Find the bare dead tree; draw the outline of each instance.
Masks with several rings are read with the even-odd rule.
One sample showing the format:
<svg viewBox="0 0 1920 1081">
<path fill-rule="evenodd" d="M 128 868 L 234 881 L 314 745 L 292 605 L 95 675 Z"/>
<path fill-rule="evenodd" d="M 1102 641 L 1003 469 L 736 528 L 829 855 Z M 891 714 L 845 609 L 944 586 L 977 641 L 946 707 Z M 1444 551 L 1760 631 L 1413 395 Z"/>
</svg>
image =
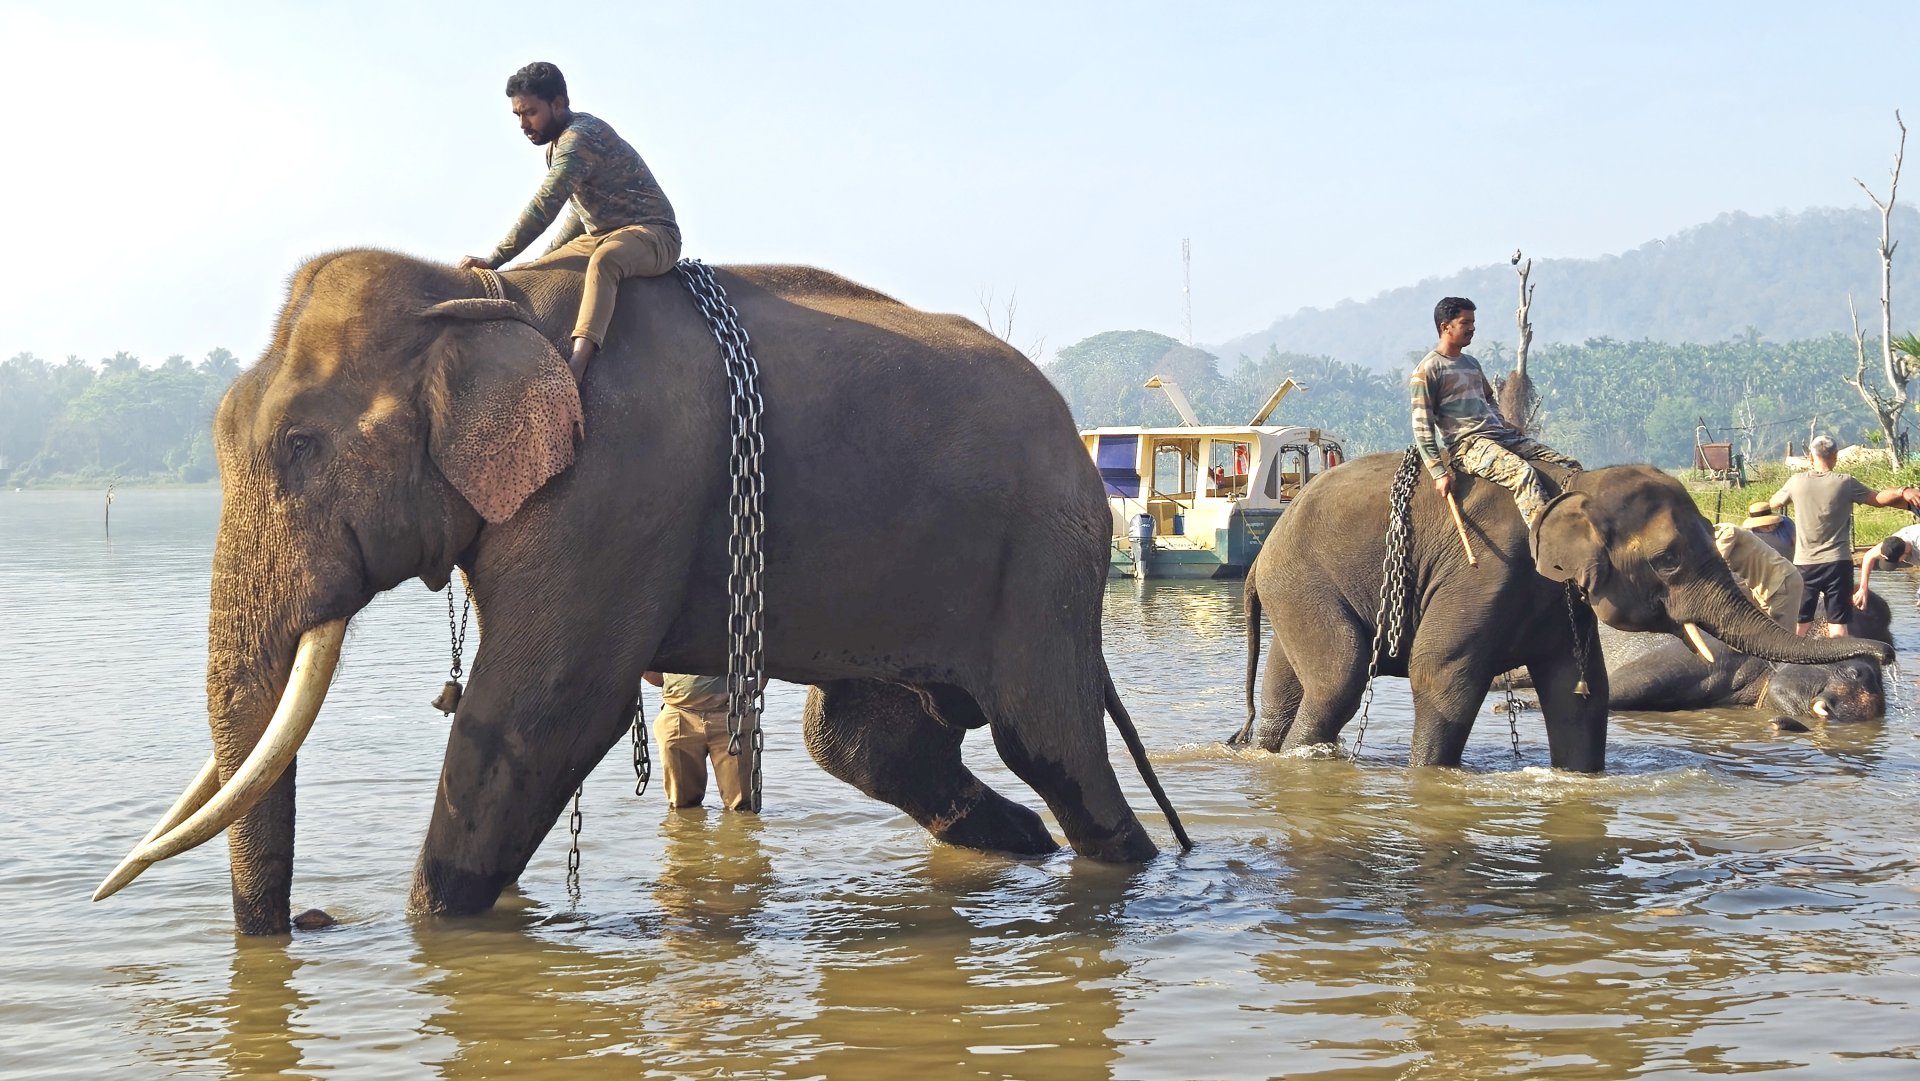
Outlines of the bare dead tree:
<svg viewBox="0 0 1920 1081">
<path fill-rule="evenodd" d="M 1020 351 L 1037 364 L 1044 349 L 1045 336 L 1037 337 L 1024 349 L 1013 343 L 1013 333 L 1017 308 L 1017 289 L 1010 293 L 1001 311 L 995 314 L 995 292 L 989 288 L 978 295 L 982 313 L 982 325 L 991 333 Z"/>
<path fill-rule="evenodd" d="M 1518 336 L 1514 368 L 1496 383 L 1496 400 L 1501 413 L 1516 430 L 1524 434 L 1530 433 L 1538 427 L 1540 401 L 1526 368 L 1533 331 L 1529 316 L 1534 286 L 1529 282 L 1531 261 L 1517 248 L 1510 261 L 1517 273 L 1519 290 L 1516 317 Z"/>
<path fill-rule="evenodd" d="M 1889 463 L 1897 468 L 1899 461 L 1901 415 L 1908 402 L 1908 384 L 1920 368 L 1914 357 L 1898 349 L 1892 332 L 1890 294 L 1892 257 L 1898 243 L 1890 240 L 1890 225 L 1902 166 L 1907 129 L 1897 109 L 1894 115 L 1900 134 L 1891 172 L 1889 194 L 1884 202 L 1859 178 L 1853 178 L 1881 213 L 1882 225 L 1878 249 L 1881 267 L 1882 374 L 1887 386 L 1884 392 L 1877 386 L 1870 386 L 1865 378 L 1866 360 L 1864 341 L 1851 295 L 1848 304 L 1856 347 L 1857 365 L 1854 376 L 1843 380 L 1857 391 L 1875 415 L 1885 436 Z"/>
</svg>

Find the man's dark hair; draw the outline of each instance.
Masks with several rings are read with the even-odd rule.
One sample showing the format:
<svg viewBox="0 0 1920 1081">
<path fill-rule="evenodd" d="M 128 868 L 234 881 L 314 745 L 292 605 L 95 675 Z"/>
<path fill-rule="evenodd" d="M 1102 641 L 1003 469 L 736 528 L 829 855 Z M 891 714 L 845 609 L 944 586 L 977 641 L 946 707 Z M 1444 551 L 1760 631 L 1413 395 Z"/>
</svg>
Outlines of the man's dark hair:
<svg viewBox="0 0 1920 1081">
<path fill-rule="evenodd" d="M 1903 560 L 1907 555 L 1909 546 L 1905 540 L 1897 536 L 1887 536 L 1880 544 L 1880 553 L 1886 560 L 1897 563 Z"/>
<path fill-rule="evenodd" d="M 535 62 L 527 65 L 513 74 L 505 85 L 507 97 L 524 96 L 535 97 L 550 103 L 568 95 L 564 76 L 556 65 L 546 62 Z"/>
<path fill-rule="evenodd" d="M 1434 310 L 1434 320 L 1437 333 L 1447 323 L 1452 321 L 1464 312 L 1477 310 L 1473 302 L 1467 298 L 1449 296 L 1440 300 Z"/>
</svg>

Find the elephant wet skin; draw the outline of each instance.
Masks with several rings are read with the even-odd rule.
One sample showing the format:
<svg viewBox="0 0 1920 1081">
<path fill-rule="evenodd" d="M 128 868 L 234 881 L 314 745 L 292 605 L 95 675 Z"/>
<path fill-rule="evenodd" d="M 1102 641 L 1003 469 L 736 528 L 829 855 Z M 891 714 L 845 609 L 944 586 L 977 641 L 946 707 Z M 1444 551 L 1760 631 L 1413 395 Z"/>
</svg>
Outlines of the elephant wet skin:
<svg viewBox="0 0 1920 1081">
<path fill-rule="evenodd" d="M 677 275 L 625 282 L 608 342 L 579 390 L 553 343 L 564 338 L 578 303 L 584 259 L 502 274 L 506 299 L 487 299 L 476 275 L 388 253 L 350 250 L 314 259 L 296 272 L 269 347 L 224 397 L 214 424 L 224 497 L 214 559 L 207 686 L 214 755 L 193 784 L 96 896 L 112 893 L 146 866 L 228 829 L 235 923 L 249 934 L 288 930 L 294 848 L 295 752 L 319 710 L 347 622 L 378 594 L 416 576 L 436 590 L 464 569 L 485 631 L 452 727 L 410 898 L 417 912 L 483 911 L 520 874 L 582 779 L 625 732 L 636 686 L 647 669 L 712 675 L 726 671 L 730 417 L 720 351 Z M 1027 359 L 965 318 L 927 314 L 822 271 L 792 267 L 715 269 L 755 341 L 765 400 L 765 668 L 771 678 L 826 687 L 809 711 L 809 745 L 829 772 L 900 807 L 953 843 L 1026 854 L 1054 847 L 1035 814 L 987 790 L 959 762 L 962 733 L 985 727 L 1011 770 L 1045 800 L 1075 851 L 1100 861 L 1141 862 L 1157 852 L 1108 765 L 1103 714 L 1110 715 L 1183 844 L 1186 840 L 1114 692 L 1100 648 L 1109 520 L 1102 484 L 1060 396 Z"/>
<path fill-rule="evenodd" d="M 1665 635 L 1624 634 L 1607 628 L 1602 631 L 1614 709 L 1657 712 L 1723 707 L 1747 707 L 1802 720 L 1842 723 L 1879 720 L 1885 716 L 1885 690 L 1881 666 L 1871 658 L 1854 658 L 1821 664 L 1772 663 L 1743 654 L 1717 642 L 1710 643 L 1715 661 L 1706 665 L 1689 646 Z"/>
<path fill-rule="evenodd" d="M 1398 657 L 1381 650 L 1379 674 L 1409 678 L 1414 700 L 1413 764 L 1458 765 L 1476 715 L 1496 674 L 1518 666 L 1528 668 L 1540 700 L 1553 766 L 1585 772 L 1603 769 L 1610 682 L 1598 642 L 1596 617 L 1617 629 L 1660 632 L 1686 641 L 1690 625 L 1763 659 L 1796 663 L 1826 663 L 1853 657 L 1892 658 L 1886 644 L 1856 639 L 1804 639 L 1772 621 L 1734 581 L 1714 545 L 1710 526 L 1678 481 L 1649 466 L 1616 466 L 1557 477 L 1564 486 L 1530 536 L 1506 490 L 1471 475 L 1456 477 L 1455 488 L 1479 561 L 1470 567 L 1443 498 L 1427 484 L 1415 483 L 1410 500 L 1410 567 L 1401 603 L 1406 614 Z M 1391 489 L 1400 455 L 1373 455 L 1345 464 L 1315 481 L 1278 522 L 1245 581 L 1248 622 L 1247 723 L 1237 738 L 1276 751 L 1332 742 L 1356 711 L 1364 688 L 1381 591 Z M 1257 704 L 1255 690 L 1263 612 L 1272 625 L 1272 645 Z"/>
</svg>

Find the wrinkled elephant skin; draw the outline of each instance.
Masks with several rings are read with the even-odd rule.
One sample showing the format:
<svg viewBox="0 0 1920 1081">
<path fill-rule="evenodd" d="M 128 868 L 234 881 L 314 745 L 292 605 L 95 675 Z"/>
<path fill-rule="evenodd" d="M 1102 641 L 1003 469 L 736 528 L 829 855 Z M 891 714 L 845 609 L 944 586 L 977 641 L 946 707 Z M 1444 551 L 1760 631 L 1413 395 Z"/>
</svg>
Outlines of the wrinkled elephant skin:
<svg viewBox="0 0 1920 1081">
<path fill-rule="evenodd" d="M 350 250 L 314 259 L 296 273 L 269 347 L 224 397 L 214 427 L 225 492 L 211 589 L 208 706 L 219 777 L 230 777 L 262 734 L 304 633 L 359 612 L 375 595 L 415 577 L 442 589 L 458 566 L 470 579 L 484 633 L 453 723 L 410 899 L 417 912 L 483 911 L 519 875 L 582 779 L 625 732 L 642 671 L 725 672 L 730 420 L 720 351 L 677 275 L 625 282 L 609 338 L 578 393 L 558 351 L 579 305 L 582 259 L 504 274 L 506 300 L 487 299 L 478 276 L 388 253 Z M 1029 360 L 965 318 L 923 313 L 828 273 L 795 266 L 715 269 L 753 338 L 765 400 L 767 671 L 771 678 L 830 687 L 812 709 L 824 768 L 892 802 L 952 842 L 1023 853 L 1054 847 L 1035 814 L 985 790 L 960 763 L 960 732 L 985 726 L 1010 769 L 1042 796 L 1074 849 L 1100 861 L 1139 862 L 1157 850 L 1123 796 L 1106 752 L 1101 621 L 1110 519 L 1101 482 L 1061 397 Z M 295 794 L 292 767 L 228 829 L 236 923 L 246 933 L 284 933 L 289 925 Z"/>
<path fill-rule="evenodd" d="M 1455 488 L 1480 564 L 1469 566 L 1444 500 L 1422 474 L 1411 497 L 1411 569 L 1404 598 L 1409 628 L 1397 657 L 1382 656 L 1379 674 L 1409 678 L 1415 711 L 1411 761 L 1417 765 L 1458 765 L 1476 715 L 1496 674 L 1518 666 L 1528 668 L 1541 703 L 1553 766 L 1594 772 L 1604 768 L 1610 683 L 1598 644 L 1596 617 L 1619 629 L 1661 632 L 1680 640 L 1691 623 L 1753 655 L 1792 663 L 1824 663 L 1861 655 L 1890 659 L 1891 649 L 1878 641 L 1800 639 L 1771 620 L 1734 581 L 1714 546 L 1710 526 L 1679 482 L 1649 466 L 1616 466 L 1570 475 L 1530 535 L 1507 491 L 1484 479 L 1456 474 Z M 1275 751 L 1332 742 L 1356 711 L 1364 688 L 1381 589 L 1389 499 L 1400 455 L 1373 455 L 1340 466 L 1314 481 L 1278 522 L 1247 577 L 1248 721 L 1240 736 Z M 1263 612 L 1273 625 L 1272 645 L 1257 706 L 1254 687 Z"/>
<path fill-rule="evenodd" d="M 1871 658 L 1854 658 L 1821 664 L 1777 664 L 1748 656 L 1715 641 L 1715 663 L 1707 666 L 1688 646 L 1664 635 L 1634 634 L 1603 628 L 1602 635 L 1615 709 L 1655 712 L 1743 706 L 1802 720 L 1842 723 L 1879 720 L 1885 716 L 1885 690 L 1881 666 Z"/>
</svg>

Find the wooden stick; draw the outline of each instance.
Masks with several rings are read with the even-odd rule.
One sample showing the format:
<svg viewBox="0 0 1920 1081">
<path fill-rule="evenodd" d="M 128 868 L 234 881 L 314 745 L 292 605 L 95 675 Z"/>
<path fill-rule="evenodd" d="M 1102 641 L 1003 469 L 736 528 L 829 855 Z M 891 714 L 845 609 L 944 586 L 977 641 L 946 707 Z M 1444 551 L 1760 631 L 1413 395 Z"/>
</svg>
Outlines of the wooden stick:
<svg viewBox="0 0 1920 1081">
<path fill-rule="evenodd" d="M 1477 560 L 1472 549 L 1456 499 L 1453 493 L 1449 490 L 1445 496 L 1460 540 L 1470 566 L 1477 566 Z"/>
</svg>

